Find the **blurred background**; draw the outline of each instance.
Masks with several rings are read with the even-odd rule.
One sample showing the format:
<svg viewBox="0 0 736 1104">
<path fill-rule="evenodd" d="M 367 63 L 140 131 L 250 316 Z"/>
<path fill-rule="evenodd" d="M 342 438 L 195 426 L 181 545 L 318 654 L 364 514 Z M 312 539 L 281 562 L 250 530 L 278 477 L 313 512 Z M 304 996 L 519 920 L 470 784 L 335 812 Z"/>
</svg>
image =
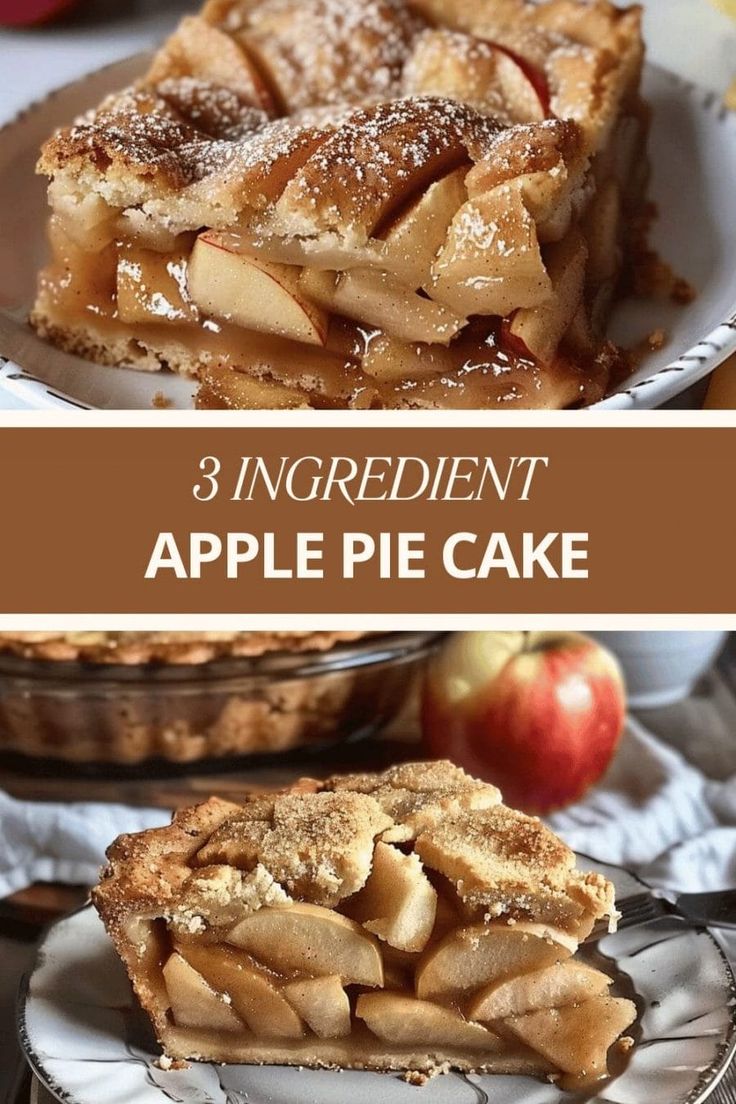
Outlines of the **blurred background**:
<svg viewBox="0 0 736 1104">
<path fill-rule="evenodd" d="M 117 834 L 166 823 L 172 810 L 215 794 L 239 801 L 247 791 L 283 787 L 301 776 L 321 777 L 338 771 L 372 770 L 419 757 L 450 758 L 471 773 L 499 784 L 509 804 L 542 816 L 579 852 L 626 868 L 666 893 L 736 889 L 736 636 L 718 632 L 638 632 L 615 633 L 447 632 L 239 634 L 0 633 L 0 1010 L 0 1099 L 27 1104 L 30 1085 L 14 1040 L 15 992 L 45 925 L 84 902 L 109 844 Z"/>
<path fill-rule="evenodd" d="M 7 119 L 29 102 L 74 77 L 153 45 L 187 12 L 199 9 L 198 0 L 128 0 L 124 4 L 111 0 L 0 0 L 0 41 L 4 77 L 0 91 L 0 118 Z M 736 60 L 731 36 L 736 15 L 733 0 L 644 0 L 646 34 L 650 59 L 724 95 L 736 76 Z"/>
</svg>

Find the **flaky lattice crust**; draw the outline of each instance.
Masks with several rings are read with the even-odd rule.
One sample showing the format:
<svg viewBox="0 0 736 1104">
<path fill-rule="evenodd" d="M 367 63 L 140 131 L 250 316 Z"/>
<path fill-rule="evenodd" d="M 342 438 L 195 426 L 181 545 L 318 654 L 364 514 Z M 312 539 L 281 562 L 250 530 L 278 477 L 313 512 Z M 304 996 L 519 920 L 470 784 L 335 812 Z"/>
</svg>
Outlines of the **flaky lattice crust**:
<svg viewBox="0 0 736 1104">
<path fill-rule="evenodd" d="M 506 808 L 496 787 L 473 779 L 449 762 L 403 764 L 379 774 L 341 775 L 319 782 L 307 778 L 286 792 L 270 796 L 257 795 L 241 807 L 216 799 L 176 816 L 171 827 L 119 840 L 109 851 L 109 864 L 95 898 L 105 919 L 147 909 L 154 902 L 175 913 L 177 906 L 189 910 L 185 887 L 201 881 L 203 870 L 229 866 L 245 879 L 261 868 L 293 899 L 333 907 L 359 891 L 368 879 L 375 842 L 410 843 L 423 862 L 454 884 L 472 912 L 486 911 L 515 920 L 552 922 L 547 912 L 549 899 L 559 902 L 558 922 L 574 931 L 587 912 L 596 920 L 613 913 L 613 887 L 601 876 L 578 873 L 573 852 L 538 819 Z"/>
</svg>

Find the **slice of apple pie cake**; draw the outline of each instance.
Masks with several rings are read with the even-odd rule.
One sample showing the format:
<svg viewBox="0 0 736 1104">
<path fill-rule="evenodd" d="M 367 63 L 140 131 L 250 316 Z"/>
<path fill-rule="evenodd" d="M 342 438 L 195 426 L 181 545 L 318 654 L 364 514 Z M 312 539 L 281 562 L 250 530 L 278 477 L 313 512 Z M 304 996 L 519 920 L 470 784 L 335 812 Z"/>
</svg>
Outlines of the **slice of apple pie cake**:
<svg viewBox="0 0 736 1104">
<path fill-rule="evenodd" d="M 594 402 L 627 371 L 626 357 L 604 337 L 647 184 L 647 111 L 639 91 L 643 54 L 639 8 L 620 9 L 607 0 L 241 0 L 208 0 L 200 16 L 185 18 L 140 81 L 54 136 L 43 148 L 39 170 L 50 177 L 52 263 L 43 271 L 32 321 L 39 333 L 59 346 L 103 363 L 198 375 L 203 408 L 417 408 L 566 407 Z"/>
<path fill-rule="evenodd" d="M 602 875 L 577 871 L 573 853 L 540 822 L 502 805 L 499 792 L 446 762 L 399 765 L 383 773 L 335 777 L 321 784 L 307 779 L 285 793 L 254 796 L 240 806 L 215 799 L 175 815 L 172 826 L 118 839 L 93 898 L 168 1058 L 433 1073 L 442 1070 L 528 1073 L 571 1083 L 605 1077 L 609 1050 L 636 1018 L 632 1002 L 610 995 L 611 979 L 574 955 L 599 919 L 615 916 L 613 887 Z"/>
</svg>

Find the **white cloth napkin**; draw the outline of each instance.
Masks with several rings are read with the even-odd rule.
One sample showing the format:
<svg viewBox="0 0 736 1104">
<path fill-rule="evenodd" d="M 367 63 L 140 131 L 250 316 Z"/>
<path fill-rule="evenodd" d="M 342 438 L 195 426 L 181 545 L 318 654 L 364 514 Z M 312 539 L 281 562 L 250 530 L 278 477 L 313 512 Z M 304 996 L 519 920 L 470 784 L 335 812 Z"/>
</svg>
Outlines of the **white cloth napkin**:
<svg viewBox="0 0 736 1104">
<path fill-rule="evenodd" d="M 631 719 L 619 752 L 603 783 L 582 802 L 551 817 L 550 824 L 575 850 L 607 863 L 624 867 L 659 889 L 681 893 L 708 892 L 736 888 L 736 776 L 724 782 L 711 782 L 676 752 Z M 736 965 L 736 932 L 718 932 L 718 938 L 732 962 Z"/>
<path fill-rule="evenodd" d="M 38 803 L 16 801 L 0 791 L 0 900 L 37 882 L 53 882 L 72 885 L 93 885 L 97 880 L 107 846 L 121 833 L 139 831 L 166 823 L 170 818 L 165 811 L 154 809 L 136 809 L 118 805 Z"/>
<path fill-rule="evenodd" d="M 625 867 L 656 887 L 684 892 L 716 890 L 736 887 L 736 777 L 723 783 L 710 782 L 675 751 L 650 734 L 636 721 L 631 721 L 617 757 L 604 782 L 582 802 L 550 818 L 551 825 L 575 849 L 601 861 Z M 109 841 L 122 832 L 135 832 L 167 822 L 168 816 L 160 810 L 98 804 L 53 804 L 18 802 L 0 792 L 0 833 L 4 841 L 0 853 L 0 898 L 43 880 L 74 884 L 94 884 Z"/>
<path fill-rule="evenodd" d="M 602 785 L 580 803 L 551 817 L 550 824 L 572 848 L 601 861 L 625 867 L 656 887 L 683 892 L 701 892 L 736 888 L 736 776 L 724 782 L 710 782 L 677 752 L 646 731 L 638 722 L 630 720 L 621 748 Z"/>
</svg>

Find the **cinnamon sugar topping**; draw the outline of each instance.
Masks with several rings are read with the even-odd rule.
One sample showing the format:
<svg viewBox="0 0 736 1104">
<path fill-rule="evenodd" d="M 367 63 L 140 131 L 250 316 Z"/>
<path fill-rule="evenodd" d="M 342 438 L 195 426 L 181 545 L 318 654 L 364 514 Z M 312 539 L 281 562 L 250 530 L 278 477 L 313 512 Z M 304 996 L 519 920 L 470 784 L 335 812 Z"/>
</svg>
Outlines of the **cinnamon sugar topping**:
<svg viewBox="0 0 736 1104">
<path fill-rule="evenodd" d="M 245 806 L 241 815 L 229 820 L 215 833 L 196 858 L 198 865 L 226 862 L 246 870 L 260 864 L 294 897 L 317 904 L 331 906 L 354 893 L 364 885 L 370 872 L 375 838 L 391 823 L 373 798 L 361 794 L 297 793 L 283 796 L 273 801 L 259 800 Z"/>
</svg>

